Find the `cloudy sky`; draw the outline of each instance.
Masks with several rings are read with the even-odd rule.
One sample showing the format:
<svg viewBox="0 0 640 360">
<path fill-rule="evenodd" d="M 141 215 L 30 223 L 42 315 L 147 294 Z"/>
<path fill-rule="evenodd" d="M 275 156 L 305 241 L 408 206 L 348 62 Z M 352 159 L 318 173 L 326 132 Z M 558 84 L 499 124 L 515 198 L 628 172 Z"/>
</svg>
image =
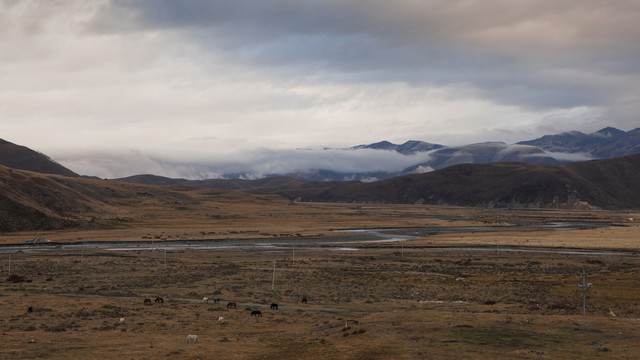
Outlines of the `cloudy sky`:
<svg viewBox="0 0 640 360">
<path fill-rule="evenodd" d="M 494 140 L 511 143 L 570 130 L 592 132 L 609 125 L 627 131 L 640 126 L 640 3 L 636 0 L 601 1 L 591 0 L 422 0 L 260 0 L 94 0 L 0 0 L 0 138 L 41 151 L 80 174 L 114 177 L 143 173 L 196 178 L 252 168 L 257 172 L 276 171 L 319 161 L 338 167 L 399 167 L 414 160 L 390 156 L 374 163 L 366 153 L 320 150 L 325 147 L 340 148 L 386 140 L 399 144 L 412 139 L 447 145 L 457 145 Z"/>
</svg>

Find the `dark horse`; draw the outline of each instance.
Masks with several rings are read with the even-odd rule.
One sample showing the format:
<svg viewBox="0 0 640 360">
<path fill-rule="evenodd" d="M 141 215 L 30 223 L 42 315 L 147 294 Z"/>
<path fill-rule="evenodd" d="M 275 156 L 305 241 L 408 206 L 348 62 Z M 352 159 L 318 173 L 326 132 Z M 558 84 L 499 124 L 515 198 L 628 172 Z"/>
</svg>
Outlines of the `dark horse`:
<svg viewBox="0 0 640 360">
<path fill-rule="evenodd" d="M 225 306 L 228 308 L 236 309 L 237 305 L 235 302 L 230 302 Z"/>
<path fill-rule="evenodd" d="M 163 303 L 164 301 L 165 300 L 161 297 L 156 297 L 155 300 L 156 303 Z"/>
<path fill-rule="evenodd" d="M 147 298 L 144 299 L 144 303 L 145 305 L 147 304 L 151 305 L 152 304 L 151 299 Z"/>
<path fill-rule="evenodd" d="M 304 305 L 305 304 L 309 301 L 308 300 L 305 296 L 304 299 L 303 297 L 301 301 Z"/>
<path fill-rule="evenodd" d="M 278 310 L 278 304 L 274 303 L 272 303 L 270 307 L 270 309 Z"/>
<path fill-rule="evenodd" d="M 261 311 L 257 310 L 255 310 L 251 312 L 251 316 L 262 317 L 262 315 Z"/>
</svg>

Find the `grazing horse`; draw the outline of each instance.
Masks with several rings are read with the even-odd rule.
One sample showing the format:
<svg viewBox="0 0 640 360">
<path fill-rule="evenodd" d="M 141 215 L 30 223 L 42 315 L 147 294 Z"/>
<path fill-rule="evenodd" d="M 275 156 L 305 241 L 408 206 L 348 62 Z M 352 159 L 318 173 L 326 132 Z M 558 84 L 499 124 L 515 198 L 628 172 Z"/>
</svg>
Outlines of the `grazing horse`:
<svg viewBox="0 0 640 360">
<path fill-rule="evenodd" d="M 274 310 L 278 310 L 278 304 L 274 303 L 272 303 L 270 307 L 270 309 Z"/>
<path fill-rule="evenodd" d="M 261 317 L 262 317 L 262 315 L 261 311 L 257 310 L 253 310 L 255 311 L 252 311 L 250 315 L 252 316 Z"/>
<path fill-rule="evenodd" d="M 213 299 L 214 304 L 218 304 L 220 303 L 220 299 L 221 298 L 217 297 Z"/>
<path fill-rule="evenodd" d="M 208 303 L 209 300 L 208 297 L 203 297 L 202 302 L 203 303 Z"/>
<path fill-rule="evenodd" d="M 33 311 L 33 307 L 31 306 L 29 306 L 27 310 L 28 313 L 32 313 Z"/>
<path fill-rule="evenodd" d="M 156 297 L 154 301 L 157 303 L 163 303 L 164 301 L 165 300 L 161 297 Z"/>
<path fill-rule="evenodd" d="M 146 305 L 148 304 L 149 305 L 153 304 L 152 303 L 150 298 L 145 298 L 143 303 Z"/>
<path fill-rule="evenodd" d="M 188 335 L 187 338 L 187 343 L 197 343 L 198 341 L 198 336 L 196 335 Z"/>
<path fill-rule="evenodd" d="M 236 309 L 237 305 L 235 302 L 230 302 L 225 306 L 229 309 Z"/>
<path fill-rule="evenodd" d="M 119 324 L 121 325 L 125 325 L 126 323 L 126 321 L 124 317 L 121 317 L 119 320 Z"/>
<path fill-rule="evenodd" d="M 303 297 L 301 301 L 304 305 L 305 304 L 309 301 L 308 300 L 305 296 L 304 299 Z"/>
</svg>

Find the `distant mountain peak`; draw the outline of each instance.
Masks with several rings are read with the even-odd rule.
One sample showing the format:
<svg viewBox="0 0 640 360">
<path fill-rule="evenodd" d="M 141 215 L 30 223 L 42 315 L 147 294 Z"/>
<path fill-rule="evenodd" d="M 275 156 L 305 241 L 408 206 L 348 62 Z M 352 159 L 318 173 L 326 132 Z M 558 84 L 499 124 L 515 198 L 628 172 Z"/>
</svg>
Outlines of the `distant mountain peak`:
<svg viewBox="0 0 640 360">
<path fill-rule="evenodd" d="M 606 127 L 592 134 L 592 135 L 597 136 L 602 136 L 607 138 L 611 138 L 625 134 L 625 132 L 616 128 L 610 127 Z"/>
<path fill-rule="evenodd" d="M 537 146 L 546 151 L 553 152 L 576 153 L 585 153 L 599 159 L 612 158 L 633 154 L 638 152 L 638 144 L 640 144 L 640 134 L 634 130 L 627 132 L 611 127 L 607 127 L 593 133 L 587 134 L 576 131 L 567 132 L 555 135 L 546 135 L 537 139 L 519 142 L 518 144 Z"/>
<path fill-rule="evenodd" d="M 385 140 L 375 143 L 364 145 L 359 145 L 351 148 L 355 150 L 360 149 L 390 150 L 395 151 L 406 155 L 413 154 L 417 152 L 425 151 L 429 151 L 442 148 L 446 146 L 415 140 L 410 140 L 402 144 L 398 145 Z"/>
</svg>

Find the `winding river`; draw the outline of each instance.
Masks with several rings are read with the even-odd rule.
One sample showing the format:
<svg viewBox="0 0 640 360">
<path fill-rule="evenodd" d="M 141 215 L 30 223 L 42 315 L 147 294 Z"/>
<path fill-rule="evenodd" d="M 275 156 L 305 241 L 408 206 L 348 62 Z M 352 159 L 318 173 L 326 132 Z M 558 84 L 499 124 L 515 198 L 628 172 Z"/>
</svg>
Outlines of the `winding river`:
<svg viewBox="0 0 640 360">
<path fill-rule="evenodd" d="M 230 250 L 239 251 L 281 252 L 294 250 L 305 251 L 358 251 L 359 245 L 401 242 L 438 233 L 460 233 L 496 231 L 517 229 L 533 231 L 546 229 L 563 230 L 585 229 L 612 226 L 609 224 L 558 222 L 537 225 L 513 226 L 430 227 L 412 228 L 382 229 L 359 229 L 335 231 L 336 235 L 319 238 L 297 238 L 249 239 L 195 240 L 183 240 L 156 242 L 143 241 L 133 242 L 96 242 L 72 244 L 61 244 L 37 246 L 27 244 L 9 245 L 0 247 L 0 253 L 55 251 L 65 250 L 70 251 L 97 250 L 108 251 L 150 251 L 154 250 L 175 251 L 193 250 L 220 251 Z M 505 252 L 557 253 L 575 255 L 629 255 L 629 252 L 618 251 L 596 251 L 553 248 L 507 247 L 421 247 L 422 250 L 443 251 Z M 360 234 L 358 238 L 341 236 L 340 233 Z"/>
</svg>

